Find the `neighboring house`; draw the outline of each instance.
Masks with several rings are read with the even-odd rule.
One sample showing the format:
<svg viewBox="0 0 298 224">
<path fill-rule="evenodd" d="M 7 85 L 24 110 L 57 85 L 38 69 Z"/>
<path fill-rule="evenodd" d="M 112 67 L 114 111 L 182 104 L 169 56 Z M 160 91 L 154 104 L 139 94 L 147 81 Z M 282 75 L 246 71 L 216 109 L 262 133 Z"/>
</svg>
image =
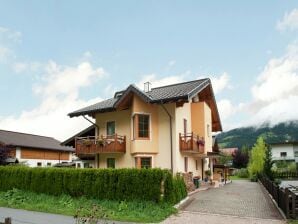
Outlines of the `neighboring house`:
<svg viewBox="0 0 298 224">
<path fill-rule="evenodd" d="M 271 143 L 272 156 L 272 160 L 274 161 L 278 161 L 282 160 L 285 161 L 294 162 L 298 163 L 298 142 L 281 142 L 279 143 Z"/>
<path fill-rule="evenodd" d="M 54 138 L 36 135 L 22 133 L 3 130 L 0 130 L 0 142 L 8 148 L 10 149 L 10 157 L 8 160 L 9 164 L 12 161 L 23 163 L 31 167 L 39 167 L 52 166 L 58 163 L 67 163 L 72 161 L 72 156 L 74 149 L 70 147 L 61 146 L 59 141 Z"/>
<path fill-rule="evenodd" d="M 219 149 L 220 152 L 225 154 L 228 155 L 233 156 L 236 152 L 237 150 L 238 152 L 238 148 L 223 148 Z"/>
<path fill-rule="evenodd" d="M 145 168 L 156 167 L 169 169 L 175 172 L 193 172 L 194 175 L 204 176 L 204 171 L 211 168 L 212 169 L 213 159 L 217 156 L 217 152 L 212 152 L 212 132 L 217 132 L 222 131 L 222 127 L 210 79 L 202 79 L 188 82 L 154 88 L 151 88 L 151 83 L 144 83 L 144 92 L 134 85 L 129 85 L 127 89 L 115 93 L 114 97 L 73 112 L 68 115 L 71 117 L 85 116 L 87 115 L 95 119 L 96 132 L 95 136 L 89 137 L 77 137 L 75 141 L 76 143 L 76 155 L 81 158 L 91 155 L 95 156 L 95 167 L 102 168 L 112 167 L 119 168 L 128 167 Z"/>
</svg>

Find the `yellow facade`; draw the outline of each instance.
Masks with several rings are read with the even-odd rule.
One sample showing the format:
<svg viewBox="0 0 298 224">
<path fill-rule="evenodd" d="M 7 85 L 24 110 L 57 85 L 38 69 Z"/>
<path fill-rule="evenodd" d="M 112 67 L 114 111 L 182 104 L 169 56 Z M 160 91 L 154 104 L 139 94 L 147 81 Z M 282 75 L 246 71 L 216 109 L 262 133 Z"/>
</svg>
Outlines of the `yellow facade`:
<svg viewBox="0 0 298 224">
<path fill-rule="evenodd" d="M 108 121 L 115 121 L 115 132 L 119 135 L 126 135 L 126 153 L 120 154 L 99 154 L 96 158 L 98 168 L 107 168 L 107 158 L 115 158 L 115 168 L 136 167 L 135 157 L 152 157 L 152 167 L 171 169 L 171 149 L 170 134 L 172 131 L 173 169 L 174 172 L 184 172 L 185 168 L 185 157 L 188 157 L 188 171 L 192 172 L 196 175 L 202 176 L 202 158 L 191 155 L 186 155 L 180 152 L 179 133 L 184 133 L 184 120 L 187 120 L 187 132 L 197 134 L 205 139 L 205 152 L 212 151 L 211 115 L 211 111 L 208 105 L 204 102 L 192 103 L 185 103 L 177 108 L 176 103 L 171 103 L 162 105 L 145 103 L 139 96 L 133 95 L 129 109 L 111 112 L 99 113 L 96 116 L 96 123 L 99 127 L 99 133 L 96 135 L 106 135 L 106 125 Z M 137 114 L 148 114 L 150 117 L 150 130 L 149 139 L 135 139 L 133 133 L 133 117 Z M 172 116 L 172 130 L 170 130 L 170 119 L 167 112 Z M 206 171 L 208 164 L 207 160 L 204 165 Z"/>
</svg>

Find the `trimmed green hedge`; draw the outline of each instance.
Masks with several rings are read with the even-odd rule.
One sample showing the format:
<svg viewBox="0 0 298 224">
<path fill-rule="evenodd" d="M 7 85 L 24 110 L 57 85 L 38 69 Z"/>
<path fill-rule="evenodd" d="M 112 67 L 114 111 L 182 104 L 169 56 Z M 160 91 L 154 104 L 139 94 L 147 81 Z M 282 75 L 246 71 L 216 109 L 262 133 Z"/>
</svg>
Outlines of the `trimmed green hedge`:
<svg viewBox="0 0 298 224">
<path fill-rule="evenodd" d="M 56 168 L 39 168 L 17 167 L 5 167 L 0 167 L 0 190 L 4 191 L 16 188 L 23 190 L 54 195 L 67 194 L 73 196 L 85 196 L 91 198 L 114 200 L 142 200 L 158 202 L 162 200 L 161 196 L 162 190 L 162 184 L 164 184 L 164 202 L 175 203 L 184 196 L 185 185 L 181 183 L 181 179 L 173 178 L 171 174 L 168 170 L 154 169 L 78 169 Z"/>
<path fill-rule="evenodd" d="M 164 190 L 164 197 L 165 201 L 175 204 L 182 200 L 183 199 L 187 196 L 187 192 L 185 183 L 182 176 L 181 176 L 177 174 L 176 177 L 173 178 L 171 174 L 170 173 L 165 175 L 169 175 L 165 180 L 164 185 L 165 183 Z"/>
</svg>

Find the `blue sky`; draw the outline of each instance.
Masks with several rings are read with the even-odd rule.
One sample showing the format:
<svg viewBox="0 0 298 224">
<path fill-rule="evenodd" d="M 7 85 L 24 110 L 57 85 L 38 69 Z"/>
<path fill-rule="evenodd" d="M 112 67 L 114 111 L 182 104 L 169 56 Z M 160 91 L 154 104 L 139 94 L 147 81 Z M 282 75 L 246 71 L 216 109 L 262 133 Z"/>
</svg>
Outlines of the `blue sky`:
<svg viewBox="0 0 298 224">
<path fill-rule="evenodd" d="M 223 125 L 226 130 L 243 125 L 257 125 L 267 120 L 273 123 L 295 119 L 298 109 L 288 109 L 298 98 L 298 66 L 295 61 L 298 55 L 297 33 L 298 27 L 298 2 L 292 1 L 124 1 L 1 1 L 0 17 L 0 101 L 2 106 L 0 110 L 0 128 L 50 135 L 62 140 L 88 124 L 81 119 L 70 119 L 65 115 L 73 110 L 113 95 L 113 91 L 125 88 L 130 83 L 140 84 L 147 80 L 152 81 L 154 86 L 181 81 L 186 81 L 203 77 L 210 77 L 216 87 L 216 97 L 222 116 Z M 61 130 L 56 130 L 57 123 L 61 124 Z"/>
</svg>

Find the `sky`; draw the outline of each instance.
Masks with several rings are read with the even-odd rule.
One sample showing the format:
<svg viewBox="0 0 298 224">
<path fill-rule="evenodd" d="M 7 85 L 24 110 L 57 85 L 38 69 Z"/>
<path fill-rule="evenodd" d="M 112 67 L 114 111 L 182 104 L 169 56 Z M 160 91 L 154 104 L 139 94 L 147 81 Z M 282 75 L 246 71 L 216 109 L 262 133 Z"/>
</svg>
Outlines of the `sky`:
<svg viewBox="0 0 298 224">
<path fill-rule="evenodd" d="M 66 115 L 75 110 L 113 96 L 114 92 L 126 88 L 129 84 L 134 83 L 143 89 L 143 82 L 150 81 L 153 87 L 208 77 L 212 81 L 224 131 L 243 126 L 257 126 L 267 122 L 271 124 L 298 119 L 298 2 L 285 0 L 273 1 L 148 1 L 65 1 L 32 1 L 0 0 L 0 129 L 25 132 L 36 134 L 51 136 L 62 141 L 91 124 L 82 118 L 70 118 Z"/>
</svg>

